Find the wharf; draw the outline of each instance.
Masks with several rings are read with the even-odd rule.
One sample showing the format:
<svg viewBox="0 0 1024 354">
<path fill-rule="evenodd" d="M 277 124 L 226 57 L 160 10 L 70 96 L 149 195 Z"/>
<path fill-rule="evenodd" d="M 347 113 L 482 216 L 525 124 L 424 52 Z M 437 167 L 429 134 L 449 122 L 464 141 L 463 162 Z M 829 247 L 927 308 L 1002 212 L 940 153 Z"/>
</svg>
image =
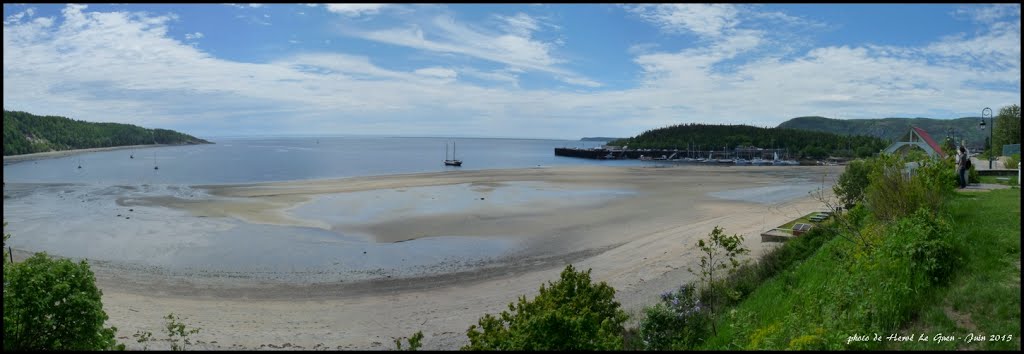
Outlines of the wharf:
<svg viewBox="0 0 1024 354">
<path fill-rule="evenodd" d="M 642 156 L 660 160 L 689 158 L 708 158 L 709 156 L 713 159 L 729 159 L 737 156 L 744 159 L 761 158 L 769 161 L 773 159 L 773 153 L 777 152 L 781 158 L 785 151 L 781 149 L 766 149 L 739 151 L 725 150 L 710 151 L 667 149 L 619 149 L 597 148 L 554 148 L 554 155 L 559 156 L 595 159 L 638 159 Z"/>
</svg>

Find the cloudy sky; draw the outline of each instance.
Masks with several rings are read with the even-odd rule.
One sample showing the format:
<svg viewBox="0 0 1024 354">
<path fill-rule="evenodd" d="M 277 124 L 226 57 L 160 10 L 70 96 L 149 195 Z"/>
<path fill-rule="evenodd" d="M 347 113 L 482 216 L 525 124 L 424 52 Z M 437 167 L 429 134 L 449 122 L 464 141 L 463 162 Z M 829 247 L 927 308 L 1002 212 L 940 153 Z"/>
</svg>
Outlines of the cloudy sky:
<svg viewBox="0 0 1024 354">
<path fill-rule="evenodd" d="M 579 5 L 274 4 L 128 5 L 4 4 L 3 55 L 3 108 L 91 121 L 108 121 L 179 130 L 202 137 L 250 135 L 350 135 L 511 137 L 576 139 L 585 136 L 633 136 L 643 131 L 679 123 L 714 123 L 774 126 L 792 117 L 814 115 L 847 119 L 893 117 L 955 118 L 980 115 L 981 108 L 1020 104 L 1021 38 L 1020 4 L 963 4 L 735 5 L 731 4 Z"/>
</svg>

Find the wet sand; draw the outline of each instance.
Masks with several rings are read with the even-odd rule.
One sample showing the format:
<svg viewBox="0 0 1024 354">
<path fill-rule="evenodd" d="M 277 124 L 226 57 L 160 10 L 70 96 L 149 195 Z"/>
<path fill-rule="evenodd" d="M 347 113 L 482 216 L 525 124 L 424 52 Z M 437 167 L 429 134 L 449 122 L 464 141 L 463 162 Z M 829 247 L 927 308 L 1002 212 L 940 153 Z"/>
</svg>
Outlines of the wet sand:
<svg viewBox="0 0 1024 354">
<path fill-rule="evenodd" d="M 167 276 L 138 267 L 92 263 L 104 295 L 104 307 L 128 348 L 142 348 L 129 338 L 137 330 L 160 331 L 163 316 L 172 311 L 191 325 L 203 328 L 194 338 L 202 342 L 194 349 L 270 349 L 287 346 L 292 349 L 393 349 L 392 337 L 409 336 L 422 329 L 424 349 L 455 349 L 466 343 L 465 330 L 484 314 L 500 312 L 521 295 L 533 297 L 542 283 L 555 280 L 566 263 L 590 270 L 595 281 L 606 281 L 616 289 L 616 298 L 636 318 L 643 306 L 655 303 L 659 294 L 693 278 L 685 269 L 698 263 L 694 243 L 719 225 L 728 234 L 742 234 L 754 258 L 773 245 L 760 243 L 759 233 L 824 207 L 806 191 L 815 185 L 829 188 L 843 167 L 764 167 L 684 166 L 664 168 L 642 167 L 581 167 L 470 171 L 242 185 L 193 186 L 213 197 L 192 199 L 175 196 L 142 197 L 118 202 L 165 208 L 204 217 L 235 219 L 254 224 L 311 227 L 329 232 L 340 223 L 373 236 L 378 243 L 404 243 L 439 235 L 461 235 L 520 240 L 528 245 L 523 252 L 484 267 L 445 269 L 412 277 L 378 277 L 367 280 L 294 284 L 253 279 L 245 277 Z M 323 215 L 307 209 L 326 210 L 375 195 L 345 199 L 361 192 L 424 193 L 422 187 L 466 188 L 477 194 L 496 193 L 526 183 L 540 183 L 552 193 L 568 193 L 581 190 L 624 190 L 629 192 L 600 203 L 554 198 L 487 204 L 493 197 L 460 207 L 440 206 L 397 217 L 377 215 L 357 225 L 349 223 L 359 215 Z"/>
</svg>

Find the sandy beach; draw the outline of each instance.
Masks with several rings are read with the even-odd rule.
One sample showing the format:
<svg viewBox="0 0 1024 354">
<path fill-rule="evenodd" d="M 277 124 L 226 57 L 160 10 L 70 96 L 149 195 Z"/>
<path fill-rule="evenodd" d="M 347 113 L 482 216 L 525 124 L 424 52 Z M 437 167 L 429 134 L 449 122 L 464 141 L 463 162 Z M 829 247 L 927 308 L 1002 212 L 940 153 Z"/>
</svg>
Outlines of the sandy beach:
<svg viewBox="0 0 1024 354">
<path fill-rule="evenodd" d="M 55 151 L 6 156 L 3 157 L 4 165 L 21 162 L 54 158 L 69 156 L 93 152 L 132 149 L 139 149 L 169 146 L 176 146 L 167 144 L 148 144 L 144 145 L 119 146 L 98 148 L 80 149 Z"/>
<path fill-rule="evenodd" d="M 472 236 L 483 244 L 499 240 L 523 245 L 509 256 L 475 267 L 434 268 L 428 273 L 389 273 L 361 280 L 303 281 L 288 282 L 241 276 L 172 275 L 100 261 L 91 263 L 103 293 L 104 308 L 128 348 L 141 349 L 131 336 L 138 330 L 150 331 L 161 339 L 162 317 L 173 311 L 191 326 L 202 328 L 190 349 L 393 349 L 393 338 L 424 331 L 424 349 L 457 349 L 468 342 L 464 333 L 481 315 L 498 313 L 522 295 L 533 297 L 542 283 L 555 280 L 566 264 L 589 270 L 596 281 L 606 281 L 616 289 L 616 297 L 635 321 L 643 306 L 655 303 L 659 294 L 693 279 L 686 269 L 699 263 L 694 243 L 719 225 L 728 234 L 742 234 L 753 258 L 776 244 L 760 242 L 759 233 L 825 207 L 807 192 L 823 185 L 828 192 L 843 167 L 808 166 L 804 167 L 750 166 L 602 167 L 597 166 L 468 171 L 238 185 L 190 186 L 202 196 L 156 195 L 137 197 L 111 196 L 120 207 L 161 208 L 199 220 L 236 220 L 245 224 L 303 228 L 327 234 L 348 232 L 369 235 L 377 245 L 414 244 L 447 235 Z M 373 213 L 345 207 L 377 200 L 385 200 Z M 167 343 L 149 343 L 149 349 L 165 348 Z M 409 200 L 436 198 L 413 206 Z"/>
</svg>

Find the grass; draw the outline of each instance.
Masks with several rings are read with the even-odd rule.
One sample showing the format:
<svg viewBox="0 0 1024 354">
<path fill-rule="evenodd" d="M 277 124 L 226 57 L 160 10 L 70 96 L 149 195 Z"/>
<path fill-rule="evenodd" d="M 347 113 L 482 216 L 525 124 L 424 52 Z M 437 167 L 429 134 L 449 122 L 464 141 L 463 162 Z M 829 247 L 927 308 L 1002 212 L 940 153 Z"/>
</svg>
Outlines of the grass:
<svg viewBox="0 0 1024 354">
<path fill-rule="evenodd" d="M 1016 176 L 1001 177 L 999 176 L 979 176 L 980 183 L 993 184 L 999 184 L 1015 186 L 1019 186 Z"/>
<path fill-rule="evenodd" d="M 804 260 L 792 262 L 755 288 L 736 305 L 722 310 L 716 320 L 718 332 L 696 349 L 729 350 L 772 349 L 813 349 L 794 345 L 802 340 L 817 345 L 817 349 L 934 350 L 1020 350 L 1020 188 L 978 193 L 958 193 L 950 200 L 947 210 L 952 216 L 953 246 L 962 252 L 960 266 L 945 284 L 925 288 L 922 294 L 901 298 L 914 302 L 901 305 L 908 315 L 900 317 L 896 326 L 849 323 L 833 320 L 833 315 L 854 311 L 860 306 L 874 307 L 874 303 L 854 300 L 846 305 L 833 305 L 834 299 L 860 299 L 859 290 L 887 292 L 885 279 L 879 278 L 880 283 L 869 280 L 866 287 L 845 295 L 840 285 L 849 275 L 843 267 L 836 266 L 839 249 L 848 247 L 845 240 L 831 239 Z M 847 337 L 854 334 L 869 335 L 874 333 L 856 333 L 868 328 L 892 328 L 876 331 L 883 337 L 882 341 L 847 344 Z M 893 333 L 914 336 L 914 340 L 905 342 L 890 341 L 884 338 Z"/>
<path fill-rule="evenodd" d="M 953 231 L 962 235 L 960 247 L 966 250 L 964 268 L 954 276 L 949 285 L 929 294 L 924 308 L 918 314 L 917 318 L 906 326 L 906 332 L 952 335 L 960 340 L 942 343 L 927 342 L 891 343 L 885 348 L 895 350 L 917 350 L 926 349 L 949 350 L 957 349 L 980 350 L 1020 350 L 1020 312 L 1020 243 L 1020 189 L 1009 189 L 977 194 L 958 193 L 951 203 L 951 210 L 957 222 Z M 990 341 L 967 343 L 967 337 L 971 334 L 989 339 L 988 335 L 1012 335 L 1012 341 Z"/>
</svg>

